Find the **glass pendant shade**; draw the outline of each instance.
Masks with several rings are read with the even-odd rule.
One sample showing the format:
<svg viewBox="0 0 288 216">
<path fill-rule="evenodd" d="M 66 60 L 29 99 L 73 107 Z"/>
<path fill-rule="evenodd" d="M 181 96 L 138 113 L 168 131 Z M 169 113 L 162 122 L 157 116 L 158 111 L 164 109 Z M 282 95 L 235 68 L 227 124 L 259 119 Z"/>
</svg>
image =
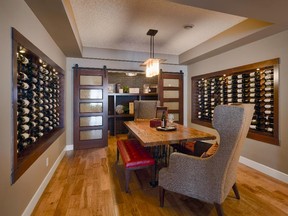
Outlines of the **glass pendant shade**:
<svg viewBox="0 0 288 216">
<path fill-rule="evenodd" d="M 145 61 L 144 65 L 146 65 L 146 77 L 152 77 L 158 75 L 159 75 L 160 65 L 160 59 L 149 58 L 149 59 Z"/>
</svg>

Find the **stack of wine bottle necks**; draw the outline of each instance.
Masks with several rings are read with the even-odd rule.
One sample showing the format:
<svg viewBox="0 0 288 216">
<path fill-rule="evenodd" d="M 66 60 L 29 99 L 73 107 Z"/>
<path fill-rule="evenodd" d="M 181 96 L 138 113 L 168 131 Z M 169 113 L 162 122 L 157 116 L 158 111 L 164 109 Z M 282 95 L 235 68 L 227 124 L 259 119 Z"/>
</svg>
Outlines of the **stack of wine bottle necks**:
<svg viewBox="0 0 288 216">
<path fill-rule="evenodd" d="M 31 58 L 26 57 L 22 54 L 18 54 L 17 63 L 18 63 L 17 78 L 17 93 L 18 91 L 17 100 L 17 137 L 18 151 L 19 153 L 29 146 L 37 142 L 38 139 L 60 125 L 60 115 L 59 111 L 60 101 L 60 79 L 59 74 L 47 66 L 45 68 L 42 64 L 33 62 Z"/>
<path fill-rule="evenodd" d="M 250 127 L 251 129 L 273 133 L 274 127 L 273 128 L 274 106 L 274 89 L 273 68 L 267 67 L 259 70 L 226 76 L 225 75 L 221 76 L 198 80 L 197 83 L 198 119 L 207 120 L 212 121 L 214 109 L 218 104 L 241 103 L 251 103 L 255 104 L 255 112 L 252 123 Z"/>
</svg>

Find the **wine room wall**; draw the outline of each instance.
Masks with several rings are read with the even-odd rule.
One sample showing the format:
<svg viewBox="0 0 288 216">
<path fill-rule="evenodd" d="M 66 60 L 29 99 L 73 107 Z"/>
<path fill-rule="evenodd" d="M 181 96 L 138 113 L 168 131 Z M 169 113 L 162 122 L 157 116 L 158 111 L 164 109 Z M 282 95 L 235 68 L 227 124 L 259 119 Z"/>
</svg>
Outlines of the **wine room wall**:
<svg viewBox="0 0 288 216">
<path fill-rule="evenodd" d="M 37 197 L 45 187 L 45 181 L 51 174 L 55 163 L 63 154 L 66 142 L 65 132 L 47 149 L 19 179 L 13 185 L 11 179 L 11 172 L 13 165 L 13 140 L 12 95 L 12 27 L 16 29 L 36 46 L 64 70 L 66 66 L 66 59 L 64 55 L 38 20 L 30 9 L 23 0 L 5 0 L 0 2 L 0 45 L 1 49 L 0 56 L 0 108 L 0 141 L 0 171 L 1 175 L 0 182 L 0 215 L 29 215 L 37 201 Z"/>
<path fill-rule="evenodd" d="M 199 75 L 203 75 L 210 72 L 214 72 L 262 61 L 278 58 L 280 59 L 279 70 L 279 145 L 274 145 L 250 139 L 247 138 L 241 156 L 251 162 L 259 168 L 267 170 L 268 172 L 272 172 L 274 177 L 281 176 L 280 179 L 288 182 L 288 165 L 287 161 L 288 149 L 288 135 L 287 130 L 288 126 L 287 115 L 288 100 L 287 96 L 288 88 L 287 84 L 288 78 L 287 67 L 288 69 L 288 56 L 287 52 L 288 46 L 287 42 L 288 36 L 288 31 L 283 32 L 235 49 L 208 59 L 195 63 L 188 66 L 189 75 L 188 82 L 191 82 L 191 77 Z M 216 134 L 214 130 L 200 125 L 191 123 L 191 112 L 189 112 L 188 117 L 190 120 L 189 125 L 198 129 L 204 129 Z M 191 106 L 191 96 L 188 96 L 189 102 L 187 103 Z M 191 85 L 188 90 L 191 95 Z"/>
</svg>

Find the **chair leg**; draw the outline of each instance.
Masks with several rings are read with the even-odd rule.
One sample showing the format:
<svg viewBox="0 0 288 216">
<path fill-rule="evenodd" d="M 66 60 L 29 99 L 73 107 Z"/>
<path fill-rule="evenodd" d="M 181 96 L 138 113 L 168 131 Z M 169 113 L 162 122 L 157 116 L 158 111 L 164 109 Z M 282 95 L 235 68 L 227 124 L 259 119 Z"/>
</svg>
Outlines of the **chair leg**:
<svg viewBox="0 0 288 216">
<path fill-rule="evenodd" d="M 163 187 L 159 186 L 159 193 L 160 203 L 160 207 L 163 207 L 164 205 L 164 201 L 165 189 Z"/>
<path fill-rule="evenodd" d="M 130 173 L 130 170 L 126 169 L 125 170 L 125 190 L 127 194 L 129 190 Z"/>
<path fill-rule="evenodd" d="M 222 208 L 221 204 L 215 203 L 214 202 L 215 209 L 216 207 L 217 215 L 220 216 L 224 216 L 223 208 Z"/>
<path fill-rule="evenodd" d="M 117 152 L 116 156 L 117 154 L 116 161 L 116 165 L 119 161 L 119 151 L 117 147 Z"/>
<path fill-rule="evenodd" d="M 240 198 L 240 196 L 236 183 L 235 183 L 232 188 L 233 188 L 234 193 L 237 199 L 239 200 Z"/>
</svg>

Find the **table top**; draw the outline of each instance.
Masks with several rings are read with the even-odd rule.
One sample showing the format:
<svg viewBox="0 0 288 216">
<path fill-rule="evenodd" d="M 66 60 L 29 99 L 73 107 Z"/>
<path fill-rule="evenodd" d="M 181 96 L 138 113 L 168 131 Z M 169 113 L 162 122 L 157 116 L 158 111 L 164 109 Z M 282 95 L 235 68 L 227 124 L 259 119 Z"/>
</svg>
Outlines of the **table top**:
<svg viewBox="0 0 288 216">
<path fill-rule="evenodd" d="M 180 142 L 190 140 L 188 141 L 205 140 L 212 140 L 217 138 L 214 135 L 204 132 L 191 128 L 189 128 L 179 124 L 173 123 L 177 129 L 174 131 L 159 131 L 155 128 L 151 128 L 149 120 L 141 120 L 137 121 L 127 121 L 123 123 L 131 133 L 140 141 L 143 146 L 153 146 L 160 145 L 175 144 Z"/>
</svg>

